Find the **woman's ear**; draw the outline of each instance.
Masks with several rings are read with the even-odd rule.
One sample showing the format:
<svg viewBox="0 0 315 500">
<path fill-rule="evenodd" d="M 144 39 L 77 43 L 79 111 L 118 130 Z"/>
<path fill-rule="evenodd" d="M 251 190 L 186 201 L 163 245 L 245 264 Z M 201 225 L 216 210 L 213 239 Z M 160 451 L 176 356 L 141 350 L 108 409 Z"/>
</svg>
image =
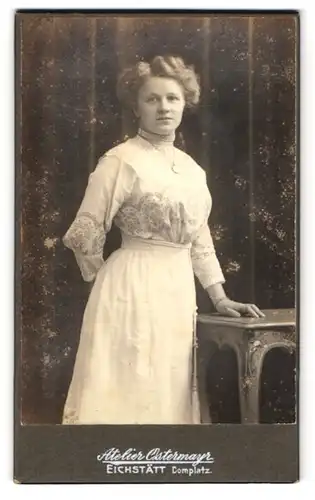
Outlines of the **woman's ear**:
<svg viewBox="0 0 315 500">
<path fill-rule="evenodd" d="M 133 109 L 133 112 L 136 118 L 139 118 L 140 116 L 138 110 L 136 106 L 135 106 L 131 109 Z"/>
</svg>

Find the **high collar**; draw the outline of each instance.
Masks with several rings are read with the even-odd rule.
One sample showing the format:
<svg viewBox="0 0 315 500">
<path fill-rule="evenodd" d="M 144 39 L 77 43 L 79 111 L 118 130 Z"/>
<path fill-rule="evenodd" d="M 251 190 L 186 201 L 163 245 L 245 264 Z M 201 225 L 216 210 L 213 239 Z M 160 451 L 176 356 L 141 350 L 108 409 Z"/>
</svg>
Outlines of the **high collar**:
<svg viewBox="0 0 315 500">
<path fill-rule="evenodd" d="M 139 127 L 138 131 L 138 135 L 155 146 L 162 146 L 173 145 L 175 138 L 175 132 L 171 132 L 170 134 L 162 135 L 161 135 L 146 131 Z"/>
</svg>

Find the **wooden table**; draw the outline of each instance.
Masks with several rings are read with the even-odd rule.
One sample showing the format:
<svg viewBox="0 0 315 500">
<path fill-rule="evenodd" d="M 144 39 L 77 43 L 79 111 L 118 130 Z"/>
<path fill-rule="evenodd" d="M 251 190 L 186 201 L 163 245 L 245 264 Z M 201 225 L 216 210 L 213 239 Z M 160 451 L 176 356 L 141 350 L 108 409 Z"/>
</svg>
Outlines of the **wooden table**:
<svg viewBox="0 0 315 500">
<path fill-rule="evenodd" d="M 230 318 L 221 316 L 217 314 L 198 314 L 197 327 L 198 346 L 197 355 L 197 368 L 201 418 L 201 423 L 211 423 L 211 418 L 209 408 L 209 398 L 207 393 L 206 382 L 207 370 L 213 350 L 214 343 L 220 348 L 227 346 L 231 347 L 236 353 L 238 368 L 240 406 L 242 423 L 259 423 L 259 401 L 261 372 L 265 356 L 271 349 L 278 347 L 288 349 L 291 354 L 296 347 L 295 334 L 295 309 L 289 309 L 281 310 L 264 310 L 265 318 Z"/>
</svg>

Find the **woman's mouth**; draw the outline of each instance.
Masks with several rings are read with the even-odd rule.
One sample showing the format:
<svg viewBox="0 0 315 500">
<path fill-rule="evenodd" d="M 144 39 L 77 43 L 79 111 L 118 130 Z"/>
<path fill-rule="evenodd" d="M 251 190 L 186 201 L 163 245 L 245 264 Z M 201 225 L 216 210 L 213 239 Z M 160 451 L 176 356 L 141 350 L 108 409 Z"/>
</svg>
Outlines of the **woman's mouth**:
<svg viewBox="0 0 315 500">
<path fill-rule="evenodd" d="M 157 118 L 157 121 L 168 122 L 172 121 L 174 120 L 170 117 L 159 117 L 161 118 Z"/>
</svg>

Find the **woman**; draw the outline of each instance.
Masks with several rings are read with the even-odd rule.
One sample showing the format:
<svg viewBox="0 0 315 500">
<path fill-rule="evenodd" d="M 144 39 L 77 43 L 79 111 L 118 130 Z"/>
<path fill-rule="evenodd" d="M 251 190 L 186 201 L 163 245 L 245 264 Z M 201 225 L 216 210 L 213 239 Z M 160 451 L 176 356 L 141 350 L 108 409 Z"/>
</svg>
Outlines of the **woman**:
<svg viewBox="0 0 315 500">
<path fill-rule="evenodd" d="M 155 57 L 151 63 L 142 62 L 123 72 L 118 82 L 118 95 L 123 104 L 131 108 L 138 120 L 139 127 L 137 135 L 107 152 L 100 160 L 88 183 L 84 198 L 74 221 L 64 238 L 65 245 L 73 250 L 83 277 L 87 281 L 95 280 L 85 311 L 76 361 L 63 416 L 63 424 L 183 424 L 200 423 L 198 411 L 193 360 L 196 311 L 194 272 L 208 293 L 218 313 L 235 316 L 246 314 L 256 317 L 264 315 L 256 306 L 238 303 L 227 298 L 222 285 L 224 278 L 216 256 L 208 226 L 211 202 L 204 171 L 185 153 L 174 147 L 175 130 L 180 125 L 184 108 L 197 105 L 199 97 L 199 84 L 194 70 L 177 57 Z M 121 229 L 123 245 L 104 262 L 102 257 L 106 234 L 114 223 Z"/>
</svg>

